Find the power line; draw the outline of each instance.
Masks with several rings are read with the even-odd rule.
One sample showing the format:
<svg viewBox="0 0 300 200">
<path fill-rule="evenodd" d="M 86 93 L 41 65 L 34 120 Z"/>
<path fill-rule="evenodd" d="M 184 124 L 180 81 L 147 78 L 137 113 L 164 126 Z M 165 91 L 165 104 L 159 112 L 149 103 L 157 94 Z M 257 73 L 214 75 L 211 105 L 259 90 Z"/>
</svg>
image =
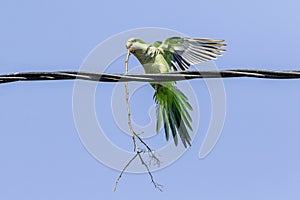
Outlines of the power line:
<svg viewBox="0 0 300 200">
<path fill-rule="evenodd" d="M 83 80 L 101 82 L 129 82 L 133 81 L 144 82 L 156 82 L 177 81 L 194 79 L 201 78 L 223 78 L 246 77 L 256 78 L 273 79 L 300 79 L 300 70 L 282 71 L 265 70 L 249 69 L 234 69 L 232 70 L 227 70 L 211 71 L 207 70 L 199 71 L 181 71 L 159 74 L 120 74 L 98 73 L 89 72 L 73 71 L 40 72 L 22 72 L 0 75 L 0 84 L 12 82 L 23 81 L 32 81 L 73 80 L 77 79 L 79 80 Z"/>
</svg>

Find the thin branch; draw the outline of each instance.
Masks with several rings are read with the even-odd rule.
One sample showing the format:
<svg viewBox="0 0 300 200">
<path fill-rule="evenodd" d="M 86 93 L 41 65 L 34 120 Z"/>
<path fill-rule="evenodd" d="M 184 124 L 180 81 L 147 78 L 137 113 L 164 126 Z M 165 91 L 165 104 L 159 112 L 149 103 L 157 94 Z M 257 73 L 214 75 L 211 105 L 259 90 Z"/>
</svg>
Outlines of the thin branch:
<svg viewBox="0 0 300 200">
<path fill-rule="evenodd" d="M 119 182 L 123 174 L 128 167 L 132 162 L 138 155 L 137 152 L 128 162 L 124 167 L 118 177 L 115 183 L 115 185 L 113 191 L 115 192 L 117 188 Z"/>
<path fill-rule="evenodd" d="M 116 191 L 118 184 L 123 174 L 128 167 L 138 155 L 142 163 L 146 168 L 149 175 L 150 175 L 153 185 L 154 183 L 155 188 L 157 188 L 161 191 L 162 191 L 161 187 L 163 186 L 159 184 L 158 184 L 154 181 L 153 177 L 148 165 L 146 164 L 140 154 L 144 150 L 140 150 L 136 141 L 135 137 L 137 137 L 139 140 L 147 149 L 151 154 L 150 158 L 155 159 L 155 162 L 159 164 L 160 162 L 158 158 L 155 155 L 152 149 L 136 134 L 133 128 L 131 120 L 131 116 L 129 100 L 129 93 L 128 82 L 126 82 L 125 85 L 126 100 L 127 112 L 128 123 L 132 136 L 132 138 L 134 146 L 134 152 L 136 153 L 132 158 L 125 166 L 122 170 L 115 183 L 115 187 L 114 187 L 113 191 Z M 130 54 L 130 52 L 128 51 L 125 62 L 125 76 L 128 72 L 128 62 Z"/>
<path fill-rule="evenodd" d="M 155 160 L 155 164 L 159 166 L 160 165 L 160 161 L 157 157 L 152 149 L 143 141 L 141 137 L 138 136 L 140 135 L 135 134 L 135 135 L 143 145 L 147 148 L 149 154 L 150 152 L 151 156 L 149 156 Z"/>
<path fill-rule="evenodd" d="M 257 78 L 274 79 L 300 79 L 300 70 L 279 71 L 267 70 L 245 69 L 234 69 L 232 70 L 227 70 L 211 71 L 207 70 L 195 71 L 180 71 L 161 74 L 119 74 L 97 73 L 88 72 L 72 71 L 43 72 L 23 72 L 1 75 L 0 76 L 0 84 L 12 82 L 23 81 L 42 81 L 49 80 L 47 81 L 60 80 L 74 80 L 74 79 L 91 81 L 102 82 L 128 82 L 132 81 L 147 82 L 157 82 L 178 81 L 190 79 L 205 78 L 222 78 L 245 77 Z"/>
<path fill-rule="evenodd" d="M 156 163 L 160 163 L 159 159 L 156 157 L 153 151 L 139 136 L 134 130 L 132 124 L 131 119 L 131 115 L 129 99 L 129 95 L 128 82 L 125 83 L 126 101 L 128 117 L 128 123 L 130 130 L 132 134 L 132 138 L 134 145 L 134 151 L 137 152 L 139 151 L 138 145 L 137 145 L 135 137 L 137 137 L 142 144 L 146 147 L 151 154 L 151 156 L 154 160 L 155 158 Z M 129 74 L 128 73 L 128 65 L 129 61 L 130 51 L 128 51 L 127 54 L 125 61 L 125 75 Z"/>
<path fill-rule="evenodd" d="M 138 146 L 136 142 L 135 137 L 136 133 L 134 132 L 131 120 L 131 115 L 129 99 L 129 93 L 128 82 L 126 82 L 125 85 L 126 101 L 127 111 L 128 123 L 130 130 L 132 134 L 132 138 L 134 146 L 134 152 L 137 152 L 138 150 Z M 128 72 L 128 62 L 130 54 L 130 51 L 128 51 L 125 62 L 125 74 L 129 73 Z"/>
<path fill-rule="evenodd" d="M 151 180 L 151 181 L 155 188 L 156 188 L 162 192 L 163 192 L 162 187 L 163 189 L 163 185 L 159 184 L 160 183 L 155 182 L 154 178 L 148 166 L 144 161 L 141 155 L 140 156 L 140 152 L 137 152 L 138 155 L 142 163 L 145 167 L 146 168 Z"/>
</svg>

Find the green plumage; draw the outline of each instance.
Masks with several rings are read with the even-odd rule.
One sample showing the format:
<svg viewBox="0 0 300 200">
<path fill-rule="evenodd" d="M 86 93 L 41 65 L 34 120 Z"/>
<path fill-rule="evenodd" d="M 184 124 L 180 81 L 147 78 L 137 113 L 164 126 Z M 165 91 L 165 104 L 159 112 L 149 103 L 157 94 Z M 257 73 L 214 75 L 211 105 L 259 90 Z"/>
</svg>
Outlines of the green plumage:
<svg viewBox="0 0 300 200">
<path fill-rule="evenodd" d="M 188 102 L 188 98 L 172 83 L 166 83 L 164 84 L 153 84 L 156 92 L 155 91 L 154 98 L 157 105 L 157 125 L 156 130 L 158 133 L 161 128 L 162 122 L 165 132 L 166 140 L 169 140 L 170 130 L 171 132 L 176 146 L 178 143 L 178 133 L 184 146 L 186 147 L 191 144 L 191 139 L 189 135 L 188 130 L 192 131 L 192 128 L 190 124 L 192 120 L 187 110 L 192 110 L 191 106 Z"/>
<path fill-rule="evenodd" d="M 163 42 L 157 41 L 150 45 L 140 39 L 129 39 L 126 44 L 126 48 L 138 59 L 143 66 L 145 72 L 153 74 L 158 73 L 165 73 L 171 70 L 187 70 L 191 64 L 192 65 L 214 59 L 221 55 L 220 52 L 226 51 L 220 48 L 225 45 L 223 40 L 217 40 L 202 38 L 191 38 L 171 37 L 173 38 L 168 38 Z M 154 98 L 157 105 L 157 125 L 156 130 L 158 133 L 162 126 L 164 128 L 166 140 L 169 140 L 170 134 L 171 133 L 176 146 L 178 143 L 178 134 L 183 144 L 186 147 L 191 144 L 191 139 L 189 135 L 189 131 L 193 131 L 191 124 L 192 120 L 189 113 L 192 109 L 187 97 L 175 86 L 175 82 L 166 82 L 164 83 L 151 83 L 151 85 L 155 90 Z"/>
</svg>

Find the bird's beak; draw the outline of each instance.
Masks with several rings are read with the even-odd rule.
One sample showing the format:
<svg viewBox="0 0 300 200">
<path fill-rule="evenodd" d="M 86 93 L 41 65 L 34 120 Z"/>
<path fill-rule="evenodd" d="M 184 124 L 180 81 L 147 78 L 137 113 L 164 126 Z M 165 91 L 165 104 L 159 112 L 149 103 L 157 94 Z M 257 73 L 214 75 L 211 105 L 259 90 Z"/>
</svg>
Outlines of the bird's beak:
<svg viewBox="0 0 300 200">
<path fill-rule="evenodd" d="M 129 42 L 129 40 L 126 44 L 126 48 L 129 50 L 132 45 L 132 42 Z"/>
</svg>

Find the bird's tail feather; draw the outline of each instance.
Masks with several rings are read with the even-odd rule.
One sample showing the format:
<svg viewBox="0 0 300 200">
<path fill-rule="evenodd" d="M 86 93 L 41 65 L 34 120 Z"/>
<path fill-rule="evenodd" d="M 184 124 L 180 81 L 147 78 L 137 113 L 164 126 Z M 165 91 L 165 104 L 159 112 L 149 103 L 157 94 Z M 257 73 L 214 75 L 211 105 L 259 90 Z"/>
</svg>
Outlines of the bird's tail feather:
<svg viewBox="0 0 300 200">
<path fill-rule="evenodd" d="M 169 135 L 171 131 L 173 138 L 176 146 L 178 143 L 178 134 L 184 146 L 186 147 L 191 145 L 191 139 L 189 135 L 188 130 L 192 131 L 191 124 L 192 120 L 188 110 L 192 110 L 191 106 L 188 102 L 188 98 L 176 87 L 172 84 L 160 85 L 162 84 L 156 84 L 155 87 L 156 91 L 154 95 L 154 98 L 157 105 L 157 125 L 156 130 L 158 133 L 161 128 L 162 122 L 164 127 L 165 132 L 166 140 L 169 140 Z"/>
</svg>

